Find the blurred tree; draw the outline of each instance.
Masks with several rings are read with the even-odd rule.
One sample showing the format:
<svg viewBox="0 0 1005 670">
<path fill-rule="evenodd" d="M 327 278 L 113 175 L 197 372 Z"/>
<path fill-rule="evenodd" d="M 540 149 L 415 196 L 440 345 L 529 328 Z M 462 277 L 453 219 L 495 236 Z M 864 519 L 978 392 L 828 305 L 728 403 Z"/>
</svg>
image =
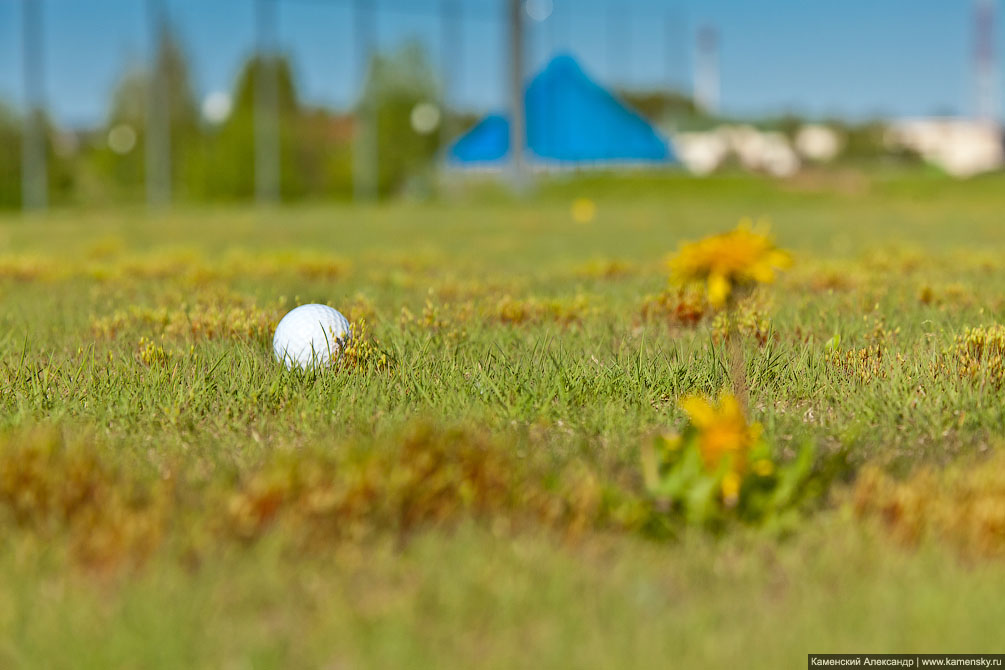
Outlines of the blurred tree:
<svg viewBox="0 0 1005 670">
<path fill-rule="evenodd" d="M 58 130 L 47 116 L 43 114 L 42 125 L 44 130 L 49 201 L 54 204 L 64 204 L 73 197 L 78 175 L 76 164 L 78 139 L 75 134 Z M 21 158 L 23 130 L 23 118 L 7 105 L 0 103 L 0 147 L 4 148 L 0 153 L 0 208 L 17 208 L 21 206 L 22 196 L 21 188 L 22 170 Z"/>
<path fill-rule="evenodd" d="M 841 162 L 862 165 L 892 165 L 915 166 L 920 165 L 924 162 L 916 152 L 905 148 L 891 147 L 886 141 L 887 125 L 884 121 L 875 120 L 854 124 L 844 123 L 833 119 L 829 124 L 840 132 L 845 139 L 845 145 L 840 158 Z"/>
<path fill-rule="evenodd" d="M 150 78 L 148 72 L 138 67 L 125 72 L 113 93 L 106 122 L 103 128 L 91 136 L 93 153 L 91 159 L 96 179 L 88 181 L 93 186 L 90 198 L 136 199 L 141 198 L 146 169 L 144 158 L 146 131 L 146 115 Z"/>
<path fill-rule="evenodd" d="M 21 138 L 20 121 L 14 113 L 12 109 L 0 103 L 0 146 L 5 147 L 0 153 L 0 207 L 7 208 L 12 208 L 20 206 L 21 198 Z"/>
<path fill-rule="evenodd" d="M 412 42 L 385 56 L 379 54 L 373 58 L 363 96 L 376 108 L 378 147 L 378 192 L 383 196 L 411 191 L 425 192 L 432 188 L 433 161 L 439 148 L 438 124 L 424 127 L 423 119 L 414 118 L 417 106 L 426 103 L 425 111 L 442 110 L 436 77 L 425 50 L 419 42 Z"/>
<path fill-rule="evenodd" d="M 254 142 L 255 87 L 262 65 L 257 55 L 246 62 L 238 78 L 229 116 L 220 126 L 207 126 L 197 165 L 188 176 L 193 194 L 210 199 L 247 199 L 254 196 L 255 187 L 254 164 L 255 157 Z M 287 200 L 323 194 L 331 190 L 329 162 L 339 153 L 338 119 L 320 111 L 310 112 L 304 110 L 299 103 L 292 67 L 287 57 L 280 55 L 274 65 L 277 77 L 280 126 L 281 196 Z M 342 176 L 343 188 L 347 188 L 348 176 Z M 347 147 L 343 147 L 342 153 L 347 153 Z"/>
<path fill-rule="evenodd" d="M 192 134 L 197 128 L 199 116 L 198 105 L 191 85 L 188 64 L 181 44 L 170 27 L 166 28 L 161 36 L 154 72 L 156 76 L 165 78 L 168 84 L 170 115 L 172 132 L 173 136 L 185 137 Z"/>
<path fill-rule="evenodd" d="M 267 62 L 268 57 L 252 56 L 243 66 L 236 83 L 233 106 L 234 111 L 245 111 L 250 113 L 254 110 L 255 87 L 258 76 L 269 64 L 275 66 L 278 83 L 277 91 L 280 114 L 284 116 L 296 115 L 299 110 L 298 94 L 290 61 L 285 55 L 279 55 L 274 64 Z"/>
<path fill-rule="evenodd" d="M 676 119 L 699 116 L 702 114 L 695 104 L 692 98 L 683 93 L 672 91 L 637 91 L 621 90 L 617 92 L 618 97 L 652 123 L 658 124 Z"/>
<path fill-rule="evenodd" d="M 90 161 L 98 180 L 108 181 L 108 195 L 114 198 L 138 199 L 142 196 L 146 170 L 145 155 L 147 140 L 148 109 L 151 87 L 156 77 L 162 77 L 167 83 L 170 129 L 172 180 L 181 186 L 187 182 L 186 175 L 191 169 L 192 154 L 200 140 L 198 105 L 192 88 L 187 61 L 182 44 L 169 26 L 161 34 L 153 69 L 133 66 L 125 71 L 112 95 L 104 130 L 91 136 L 92 143 Z M 94 179 L 88 181 L 92 189 L 91 197 L 102 197 Z"/>
</svg>

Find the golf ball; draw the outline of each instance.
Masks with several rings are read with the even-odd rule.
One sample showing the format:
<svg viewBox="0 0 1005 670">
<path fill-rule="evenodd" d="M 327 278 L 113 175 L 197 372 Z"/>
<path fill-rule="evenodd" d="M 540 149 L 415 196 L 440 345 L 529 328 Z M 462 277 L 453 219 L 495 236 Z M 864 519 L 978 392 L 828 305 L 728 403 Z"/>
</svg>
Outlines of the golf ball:
<svg viewBox="0 0 1005 670">
<path fill-rule="evenodd" d="M 290 369 L 295 365 L 305 369 L 315 366 L 324 366 L 334 361 L 342 345 L 351 335 L 349 322 L 340 312 L 328 306 L 319 304 L 306 304 L 295 308 L 285 315 L 277 326 L 273 341 L 274 352 L 277 359 Z"/>
</svg>

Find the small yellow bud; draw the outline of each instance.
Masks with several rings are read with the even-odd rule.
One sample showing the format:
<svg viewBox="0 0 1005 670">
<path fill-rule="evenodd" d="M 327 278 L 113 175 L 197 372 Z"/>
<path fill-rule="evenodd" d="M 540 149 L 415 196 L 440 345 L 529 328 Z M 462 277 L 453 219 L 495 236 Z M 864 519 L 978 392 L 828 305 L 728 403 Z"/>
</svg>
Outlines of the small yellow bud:
<svg viewBox="0 0 1005 670">
<path fill-rule="evenodd" d="M 738 501 L 741 482 L 740 476 L 736 473 L 731 471 L 726 474 L 723 478 L 721 485 L 722 494 L 724 504 L 728 507 L 734 507 Z"/>
</svg>

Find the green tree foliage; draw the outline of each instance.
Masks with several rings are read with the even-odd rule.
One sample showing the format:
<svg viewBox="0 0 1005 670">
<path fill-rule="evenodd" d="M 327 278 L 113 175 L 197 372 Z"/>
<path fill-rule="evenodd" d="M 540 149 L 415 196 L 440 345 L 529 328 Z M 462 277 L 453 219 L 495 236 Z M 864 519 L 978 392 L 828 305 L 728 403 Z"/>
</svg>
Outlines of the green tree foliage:
<svg viewBox="0 0 1005 670">
<path fill-rule="evenodd" d="M 185 183 L 194 151 L 200 141 L 198 106 L 190 79 L 189 68 L 182 44 L 172 29 L 168 26 L 160 35 L 154 69 L 132 67 L 123 75 L 112 96 L 105 128 L 94 136 L 90 161 L 96 177 L 88 182 L 98 193 L 90 193 L 91 197 L 100 197 L 104 191 L 105 195 L 117 198 L 136 199 L 142 197 L 146 170 L 145 158 L 148 130 L 148 115 L 153 85 L 158 81 L 165 82 L 171 138 L 171 157 L 173 181 L 176 189 Z M 109 132 L 117 127 L 129 128 L 135 135 L 135 142 L 131 149 L 123 153 L 115 153 L 108 144 Z"/>
<path fill-rule="evenodd" d="M 429 187 L 434 158 L 439 147 L 438 132 L 421 134 L 412 127 L 411 116 L 415 106 L 423 102 L 436 103 L 440 98 L 436 77 L 425 50 L 420 43 L 409 43 L 398 50 L 385 56 L 379 55 L 372 60 L 364 95 L 364 103 L 377 110 L 378 174 L 378 191 L 383 196 L 398 194 L 411 189 L 424 189 Z"/>
<path fill-rule="evenodd" d="M 856 124 L 848 124 L 836 120 L 829 123 L 845 136 L 845 146 L 841 156 L 842 162 L 863 165 L 921 165 L 923 161 L 917 152 L 909 149 L 892 147 L 885 140 L 887 125 L 880 121 L 868 121 Z"/>
<path fill-rule="evenodd" d="M 299 101 L 293 69 L 287 56 L 252 57 L 244 66 L 235 87 L 231 116 L 218 127 L 206 127 L 202 144 L 195 154 L 198 158 L 188 176 L 189 189 L 193 196 L 209 199 L 248 199 L 255 194 L 255 89 L 261 76 L 272 68 L 277 81 L 280 143 L 280 189 L 282 197 L 287 200 L 313 196 L 349 193 L 349 124 L 347 120 L 321 111 L 304 109 Z"/>
<path fill-rule="evenodd" d="M 76 151 L 77 137 L 70 133 L 60 133 L 44 113 L 39 117 L 45 144 L 48 197 L 51 203 L 67 203 L 76 189 L 77 171 L 74 162 Z M 16 114 L 13 109 L 0 103 L 0 189 L 0 208 L 16 208 L 22 205 L 22 177 L 23 117 Z"/>
<path fill-rule="evenodd" d="M 255 193 L 255 125 L 256 87 L 264 71 L 277 78 L 280 148 L 280 193 L 284 200 L 318 197 L 350 197 L 353 185 L 352 158 L 354 136 L 363 130 L 364 110 L 375 110 L 378 148 L 378 191 L 383 197 L 432 190 L 434 160 L 442 137 L 437 127 L 419 133 L 412 125 L 412 111 L 421 103 L 430 103 L 442 109 L 438 84 L 426 52 L 420 43 L 410 43 L 389 54 L 374 56 L 360 105 L 344 115 L 304 107 L 299 100 L 294 70 L 287 55 L 255 56 L 246 62 L 235 83 L 231 114 L 217 125 L 202 120 L 183 45 L 170 27 L 160 35 L 154 68 L 132 67 L 124 72 L 112 96 L 104 125 L 89 132 L 65 137 L 84 141 L 79 151 L 57 152 L 54 140 L 63 137 L 49 130 L 50 182 L 54 196 L 90 202 L 140 201 L 144 194 L 149 115 L 154 82 L 165 82 L 169 109 L 173 192 L 176 200 L 249 200 Z M 20 148 L 0 155 L 0 207 L 20 205 Z M 10 111 L 0 110 L 0 139 L 7 147 L 20 147 L 21 121 Z M 109 139 L 116 131 L 132 139 L 114 151 Z M 456 118 L 453 130 L 469 125 L 474 120 Z"/>
<path fill-rule="evenodd" d="M 387 56 L 376 56 L 372 62 L 362 104 L 348 117 L 304 107 L 299 100 L 293 68 L 287 56 L 255 57 L 247 62 L 238 78 L 230 117 L 218 127 L 207 128 L 192 171 L 188 176 L 188 190 L 193 196 L 208 199 L 248 199 L 254 196 L 255 128 L 255 90 L 259 77 L 273 67 L 277 82 L 280 133 L 281 193 L 284 200 L 312 197 L 349 197 L 352 192 L 352 137 L 360 128 L 362 109 L 377 109 L 378 171 L 379 193 L 384 196 L 400 193 L 410 188 L 428 188 L 432 161 L 438 148 L 438 133 L 419 134 L 411 126 L 411 112 L 420 102 L 435 102 L 438 98 L 435 76 L 422 46 L 411 44 Z"/>
<path fill-rule="evenodd" d="M 670 120 L 700 116 L 701 112 L 690 97 L 685 94 L 674 91 L 643 91 L 619 90 L 617 93 L 618 97 L 652 123 L 660 123 Z"/>
<path fill-rule="evenodd" d="M 95 173 L 95 179 L 88 182 L 96 192 L 89 195 L 120 198 L 137 199 L 142 195 L 145 176 L 146 117 L 148 104 L 150 79 L 149 73 L 142 69 L 134 68 L 124 73 L 113 94 L 105 126 L 92 136 L 92 151 L 90 161 Z M 121 154 L 112 151 L 108 144 L 109 131 L 119 126 L 127 127 L 135 133 L 136 141 L 132 150 Z"/>
<path fill-rule="evenodd" d="M 0 145 L 4 148 L 0 153 L 0 207 L 15 207 L 20 204 L 21 196 L 20 152 L 21 148 L 21 135 L 19 125 L 19 121 L 12 110 L 0 103 Z"/>
</svg>

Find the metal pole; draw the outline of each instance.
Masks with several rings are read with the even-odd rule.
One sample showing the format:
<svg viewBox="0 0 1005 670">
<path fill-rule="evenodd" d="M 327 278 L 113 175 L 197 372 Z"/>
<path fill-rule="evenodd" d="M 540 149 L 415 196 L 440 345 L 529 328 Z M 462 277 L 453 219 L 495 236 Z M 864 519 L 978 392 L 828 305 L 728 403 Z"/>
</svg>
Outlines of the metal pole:
<svg viewBox="0 0 1005 670">
<path fill-rule="evenodd" d="M 150 80 L 148 84 L 148 100 L 146 113 L 147 139 L 145 155 L 146 167 L 146 191 L 148 206 L 153 208 L 169 205 L 171 198 L 171 131 L 170 94 L 166 59 L 167 21 L 163 0 L 146 0 L 150 35 Z"/>
<path fill-rule="evenodd" d="M 680 7 L 668 9 L 665 20 L 664 47 L 665 83 L 669 101 L 675 94 L 687 93 L 688 65 L 688 43 L 686 23 L 686 17 Z M 664 107 L 664 114 L 669 113 L 669 108 Z"/>
<path fill-rule="evenodd" d="M 363 201 L 376 199 L 378 194 L 379 158 L 376 90 L 371 90 L 369 96 L 366 89 L 368 77 L 372 63 L 376 29 L 374 11 L 375 0 L 354 0 L 354 37 L 356 45 L 357 68 L 359 79 L 359 99 L 354 126 L 353 177 L 354 200 Z"/>
<path fill-rule="evenodd" d="M 612 90 L 615 86 L 618 70 L 618 62 L 619 22 L 621 12 L 625 10 L 620 4 L 615 3 L 608 6 L 607 27 L 606 39 L 607 37 L 606 51 L 608 71 L 608 85 Z"/>
<path fill-rule="evenodd" d="M 977 0 L 975 8 L 975 51 L 974 55 L 976 88 L 976 118 L 981 121 L 993 123 L 997 123 L 998 109 L 994 49 L 994 26 L 995 4 L 994 0 Z"/>
<path fill-rule="evenodd" d="M 526 140 L 526 126 L 524 92 L 524 41 L 523 4 L 522 0 L 509 0 L 510 42 L 509 46 L 510 68 L 510 140 L 511 166 L 513 185 L 519 191 L 525 187 L 525 169 L 524 148 Z"/>
<path fill-rule="evenodd" d="M 24 210 L 40 210 L 46 208 L 48 200 L 48 187 L 44 114 L 44 70 L 42 61 L 43 39 L 41 0 L 22 0 L 22 39 L 23 83 L 25 95 L 25 111 L 22 144 L 22 206 Z"/>
<path fill-rule="evenodd" d="M 608 85 L 611 90 L 617 92 L 619 76 L 623 73 L 621 57 L 621 51 L 625 46 L 625 40 L 623 39 L 624 17 L 627 7 L 619 3 L 608 4 L 607 29 L 607 43 L 606 48 L 608 64 Z M 617 154 L 619 142 L 609 126 L 604 133 L 607 155 L 612 156 Z"/>
<path fill-rule="evenodd" d="M 460 17 L 461 7 L 457 0 L 441 0 L 441 32 L 442 106 L 440 133 L 440 148 L 445 151 L 453 137 L 453 119 L 451 106 L 457 83 L 454 74 L 456 69 L 462 62 L 462 56 L 463 52 L 461 40 Z"/>
<path fill-rule="evenodd" d="M 255 137 L 255 186 L 256 198 L 259 204 L 274 204 L 280 200 L 280 154 L 278 80 L 278 62 L 279 56 L 275 41 L 277 16 L 275 0 L 256 0 L 255 15 L 256 54 L 254 127 Z"/>
<path fill-rule="evenodd" d="M 697 60 L 695 71 L 695 101 L 699 108 L 709 115 L 714 115 L 718 112 L 719 94 L 718 54 L 719 38 L 717 30 L 711 26 L 704 26 L 698 31 Z"/>
<path fill-rule="evenodd" d="M 672 93 L 675 89 L 675 83 L 676 47 L 675 43 L 679 37 L 676 30 L 677 24 L 676 17 L 671 9 L 667 14 L 665 21 L 664 46 L 665 50 L 664 56 L 665 74 L 665 81 L 668 92 Z"/>
</svg>

